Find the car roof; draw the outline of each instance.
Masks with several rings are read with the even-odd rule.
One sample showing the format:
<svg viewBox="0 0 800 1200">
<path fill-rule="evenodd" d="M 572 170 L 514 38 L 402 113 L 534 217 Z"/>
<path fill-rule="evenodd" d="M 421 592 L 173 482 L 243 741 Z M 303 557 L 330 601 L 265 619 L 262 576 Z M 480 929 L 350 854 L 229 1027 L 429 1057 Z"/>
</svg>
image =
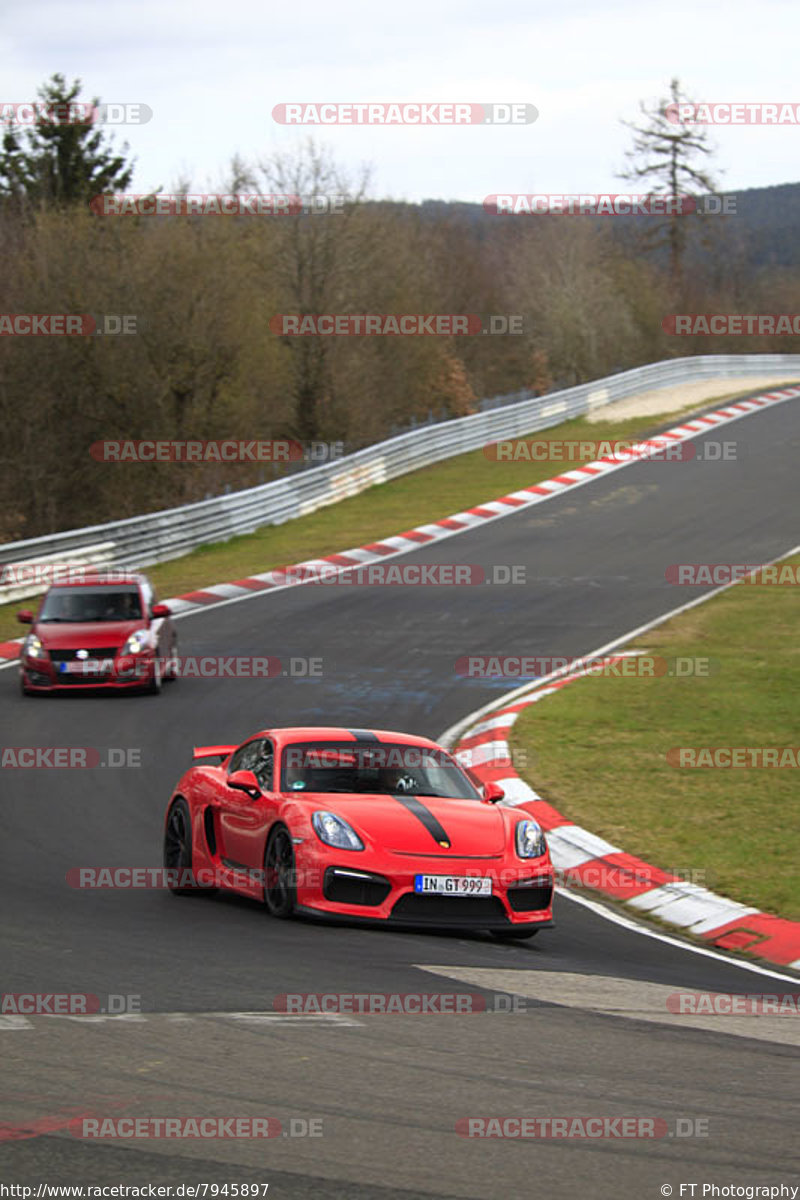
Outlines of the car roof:
<svg viewBox="0 0 800 1200">
<path fill-rule="evenodd" d="M 282 745 L 297 741 L 332 740 L 357 743 L 372 742 L 373 738 L 377 739 L 377 744 L 401 742 L 405 744 L 428 748 L 439 749 L 438 745 L 428 738 L 397 731 L 328 726 L 296 726 L 260 730 L 251 737 L 256 737 L 269 735 Z"/>
</svg>

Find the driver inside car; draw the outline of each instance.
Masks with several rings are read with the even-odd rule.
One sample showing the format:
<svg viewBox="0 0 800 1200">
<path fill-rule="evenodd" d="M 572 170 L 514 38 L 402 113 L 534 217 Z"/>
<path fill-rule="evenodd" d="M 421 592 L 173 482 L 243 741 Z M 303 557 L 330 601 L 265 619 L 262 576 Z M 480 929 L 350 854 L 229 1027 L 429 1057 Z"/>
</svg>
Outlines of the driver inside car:
<svg viewBox="0 0 800 1200">
<path fill-rule="evenodd" d="M 104 620 L 130 620 L 138 615 L 134 610 L 133 597 L 131 593 L 110 594 L 106 599 L 106 604 L 104 612 Z"/>
<path fill-rule="evenodd" d="M 407 794 L 416 792 L 420 783 L 413 774 L 406 770 L 388 770 L 384 772 L 385 785 L 382 790 L 391 793 Z"/>
</svg>

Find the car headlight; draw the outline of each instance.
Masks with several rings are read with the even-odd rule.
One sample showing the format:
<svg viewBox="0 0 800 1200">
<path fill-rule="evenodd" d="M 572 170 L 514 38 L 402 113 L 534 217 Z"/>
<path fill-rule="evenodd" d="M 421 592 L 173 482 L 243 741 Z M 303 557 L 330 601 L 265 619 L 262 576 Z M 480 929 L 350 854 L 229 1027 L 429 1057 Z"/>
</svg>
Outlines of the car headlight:
<svg viewBox="0 0 800 1200">
<path fill-rule="evenodd" d="M 42 659 L 47 658 L 47 651 L 44 650 L 40 638 L 31 632 L 26 638 L 23 645 L 23 656 Z"/>
<path fill-rule="evenodd" d="M 528 819 L 519 821 L 516 827 L 516 846 L 517 854 L 522 858 L 536 858 L 546 853 L 547 849 L 544 833 L 537 821 Z"/>
<path fill-rule="evenodd" d="M 315 831 L 320 840 L 329 845 L 339 848 L 353 850 L 363 850 L 364 846 L 361 840 L 349 824 L 334 813 L 326 811 L 317 811 L 312 814 L 312 824 Z"/>
<path fill-rule="evenodd" d="M 137 654 L 148 648 L 150 643 L 148 631 L 144 629 L 132 632 L 119 652 L 123 655 Z"/>
</svg>

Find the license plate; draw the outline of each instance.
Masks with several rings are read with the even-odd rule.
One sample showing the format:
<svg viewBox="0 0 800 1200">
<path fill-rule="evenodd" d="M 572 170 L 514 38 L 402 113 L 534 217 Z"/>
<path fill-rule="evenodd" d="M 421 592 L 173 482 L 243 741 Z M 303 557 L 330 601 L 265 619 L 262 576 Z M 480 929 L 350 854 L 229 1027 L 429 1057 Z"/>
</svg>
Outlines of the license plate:
<svg viewBox="0 0 800 1200">
<path fill-rule="evenodd" d="M 70 660 L 59 664 L 59 669 L 60 673 L 78 674 L 88 677 L 96 677 L 106 674 L 111 665 L 110 662 L 94 660 Z"/>
<path fill-rule="evenodd" d="M 459 896 L 492 895 L 492 878 L 473 878 L 456 876 L 418 875 L 415 878 L 415 893 L 438 894 Z"/>
</svg>

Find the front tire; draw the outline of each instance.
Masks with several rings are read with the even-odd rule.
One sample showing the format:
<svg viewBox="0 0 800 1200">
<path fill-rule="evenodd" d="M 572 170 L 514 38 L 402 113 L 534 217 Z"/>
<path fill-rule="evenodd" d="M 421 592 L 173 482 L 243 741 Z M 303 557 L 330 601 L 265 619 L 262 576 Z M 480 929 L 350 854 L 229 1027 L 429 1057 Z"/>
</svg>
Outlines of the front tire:
<svg viewBox="0 0 800 1200">
<path fill-rule="evenodd" d="M 294 852 L 291 837 L 286 827 L 281 825 L 274 828 L 269 836 L 265 853 L 264 872 L 264 899 L 270 915 L 280 919 L 288 919 L 293 915 L 296 905 L 295 863 Z"/>
<path fill-rule="evenodd" d="M 179 896 L 213 892 L 214 888 L 203 888 L 194 882 L 191 819 L 189 806 L 183 798 L 179 797 L 171 805 L 167 818 L 164 837 L 163 862 L 165 870 L 177 871 L 178 879 L 183 880 L 191 878 L 191 883 L 186 887 L 168 882 L 167 886 L 173 895 Z"/>
<path fill-rule="evenodd" d="M 157 656 L 153 663 L 153 672 L 152 677 L 147 686 L 146 692 L 151 695 L 160 695 L 162 690 L 163 676 L 161 661 Z"/>
<path fill-rule="evenodd" d="M 163 680 L 165 683 L 170 682 L 175 682 L 178 677 L 177 650 L 177 639 L 171 646 L 168 664 L 165 668 L 163 674 Z"/>
</svg>

